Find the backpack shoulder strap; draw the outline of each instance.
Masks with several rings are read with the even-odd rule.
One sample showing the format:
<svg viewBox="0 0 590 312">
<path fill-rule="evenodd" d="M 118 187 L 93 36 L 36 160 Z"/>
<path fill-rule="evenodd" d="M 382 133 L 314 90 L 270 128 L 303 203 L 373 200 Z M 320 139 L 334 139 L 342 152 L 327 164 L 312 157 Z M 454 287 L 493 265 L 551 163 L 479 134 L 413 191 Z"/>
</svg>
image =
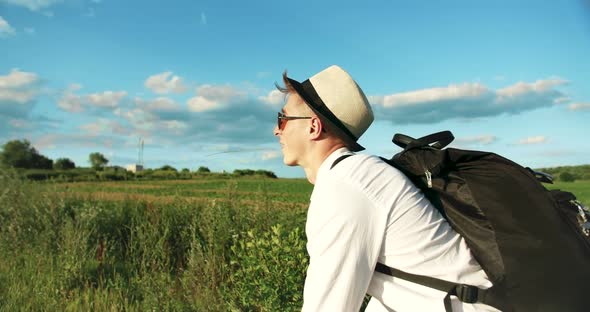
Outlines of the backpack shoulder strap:
<svg viewBox="0 0 590 312">
<path fill-rule="evenodd" d="M 347 154 L 343 155 L 337 158 L 332 164 L 330 168 L 331 169 L 335 167 L 338 163 L 347 158 L 351 156 L 353 156 L 353 154 Z"/>
<path fill-rule="evenodd" d="M 444 304 L 446 312 L 452 312 L 452 307 L 450 297 L 452 295 L 456 296 L 461 302 L 471 304 L 477 302 L 492 305 L 490 301 L 495 301 L 491 298 L 487 298 L 491 295 L 491 291 L 493 287 L 489 289 L 482 289 L 472 285 L 460 284 L 439 279 L 427 276 L 418 275 L 409 273 L 396 269 L 392 268 L 381 263 L 377 263 L 375 271 L 394 277 L 435 289 L 446 293 L 444 300 Z"/>
</svg>

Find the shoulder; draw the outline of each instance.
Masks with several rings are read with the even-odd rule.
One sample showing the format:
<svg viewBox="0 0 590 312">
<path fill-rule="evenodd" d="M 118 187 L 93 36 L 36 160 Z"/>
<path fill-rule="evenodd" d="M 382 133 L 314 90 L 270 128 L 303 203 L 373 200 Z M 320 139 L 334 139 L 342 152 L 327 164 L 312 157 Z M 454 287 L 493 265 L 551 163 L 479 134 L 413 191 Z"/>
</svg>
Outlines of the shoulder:
<svg viewBox="0 0 590 312">
<path fill-rule="evenodd" d="M 384 160 L 377 156 L 364 154 L 356 154 L 340 161 L 331 170 L 332 162 L 328 164 L 317 178 L 313 196 L 328 196 L 333 197 L 337 196 L 343 200 L 360 194 L 376 204 L 389 206 L 395 198 L 399 196 L 400 192 L 410 190 L 415 191 L 412 183 L 404 174 L 384 161 Z"/>
</svg>

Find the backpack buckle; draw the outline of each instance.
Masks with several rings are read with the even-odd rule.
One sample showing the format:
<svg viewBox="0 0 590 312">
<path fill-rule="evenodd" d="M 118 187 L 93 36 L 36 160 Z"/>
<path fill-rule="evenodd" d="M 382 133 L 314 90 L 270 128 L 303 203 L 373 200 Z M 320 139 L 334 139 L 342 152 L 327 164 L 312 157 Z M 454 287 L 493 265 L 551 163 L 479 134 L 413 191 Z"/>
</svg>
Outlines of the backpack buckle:
<svg viewBox="0 0 590 312">
<path fill-rule="evenodd" d="M 580 201 L 574 200 L 569 201 L 574 204 L 578 209 L 578 214 L 576 215 L 578 223 L 581 229 L 581 230 L 585 236 L 590 236 L 590 211 L 579 202 Z"/>
<path fill-rule="evenodd" d="M 466 303 L 471 303 L 469 304 L 476 303 L 478 300 L 478 294 L 480 289 L 477 287 L 470 285 L 462 284 L 460 284 L 456 286 L 456 295 L 461 302 Z"/>
</svg>

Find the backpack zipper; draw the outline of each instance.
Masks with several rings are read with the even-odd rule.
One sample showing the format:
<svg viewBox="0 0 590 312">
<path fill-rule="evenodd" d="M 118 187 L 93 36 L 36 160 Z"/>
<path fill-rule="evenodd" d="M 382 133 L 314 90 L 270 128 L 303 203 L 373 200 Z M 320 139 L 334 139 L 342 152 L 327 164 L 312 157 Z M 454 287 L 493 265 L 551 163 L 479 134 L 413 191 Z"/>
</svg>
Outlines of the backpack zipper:
<svg viewBox="0 0 590 312">
<path fill-rule="evenodd" d="M 428 188 L 432 188 L 432 176 L 430 171 L 426 169 L 425 174 L 427 181 Z"/>
</svg>

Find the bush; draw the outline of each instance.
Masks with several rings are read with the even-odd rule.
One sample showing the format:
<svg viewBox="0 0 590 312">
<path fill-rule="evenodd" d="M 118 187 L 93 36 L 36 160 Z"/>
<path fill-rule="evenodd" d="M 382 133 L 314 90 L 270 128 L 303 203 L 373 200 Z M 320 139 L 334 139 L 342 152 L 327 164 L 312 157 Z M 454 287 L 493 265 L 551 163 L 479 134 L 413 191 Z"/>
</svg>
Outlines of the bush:
<svg viewBox="0 0 590 312">
<path fill-rule="evenodd" d="M 30 180 L 37 180 L 35 181 L 54 179 L 54 178 L 58 178 L 60 174 L 57 172 L 53 170 L 37 169 L 29 169 L 31 170 L 26 170 L 24 173 L 24 177 L 25 177 Z"/>
<path fill-rule="evenodd" d="M 60 158 L 54 161 L 53 168 L 57 170 L 61 170 L 74 169 L 75 167 L 75 163 L 68 158 Z"/>
<path fill-rule="evenodd" d="M 167 171 L 173 171 L 177 172 L 177 169 L 169 165 L 165 165 L 158 169 L 160 170 Z"/>
<path fill-rule="evenodd" d="M 573 182 L 576 180 L 576 176 L 571 173 L 566 171 L 567 172 L 563 172 L 559 175 L 559 179 L 564 182 Z"/>
<path fill-rule="evenodd" d="M 297 227 L 292 231 L 287 231 L 280 225 L 271 226 L 271 231 L 263 232 L 249 231 L 242 235 L 234 235 L 231 250 L 231 271 L 229 287 L 225 289 L 224 294 L 233 310 L 244 311 L 297 311 L 301 308 L 304 280 L 308 262 L 305 252 L 305 239 L 303 234 Z"/>
<path fill-rule="evenodd" d="M 265 170 L 260 170 L 242 169 L 235 169 L 233 173 L 234 176 L 239 176 L 237 177 L 246 176 L 252 176 L 256 175 L 261 176 L 272 178 L 277 178 L 277 177 L 273 172 Z"/>
<path fill-rule="evenodd" d="M 150 176 L 153 179 L 169 179 L 167 180 L 175 179 L 178 177 L 178 173 L 174 170 L 156 170 L 152 172 Z"/>
<path fill-rule="evenodd" d="M 117 181 L 124 180 L 127 178 L 126 174 L 122 173 L 119 173 L 111 171 L 101 171 L 97 173 L 99 179 L 102 180 L 106 180 Z"/>
</svg>

